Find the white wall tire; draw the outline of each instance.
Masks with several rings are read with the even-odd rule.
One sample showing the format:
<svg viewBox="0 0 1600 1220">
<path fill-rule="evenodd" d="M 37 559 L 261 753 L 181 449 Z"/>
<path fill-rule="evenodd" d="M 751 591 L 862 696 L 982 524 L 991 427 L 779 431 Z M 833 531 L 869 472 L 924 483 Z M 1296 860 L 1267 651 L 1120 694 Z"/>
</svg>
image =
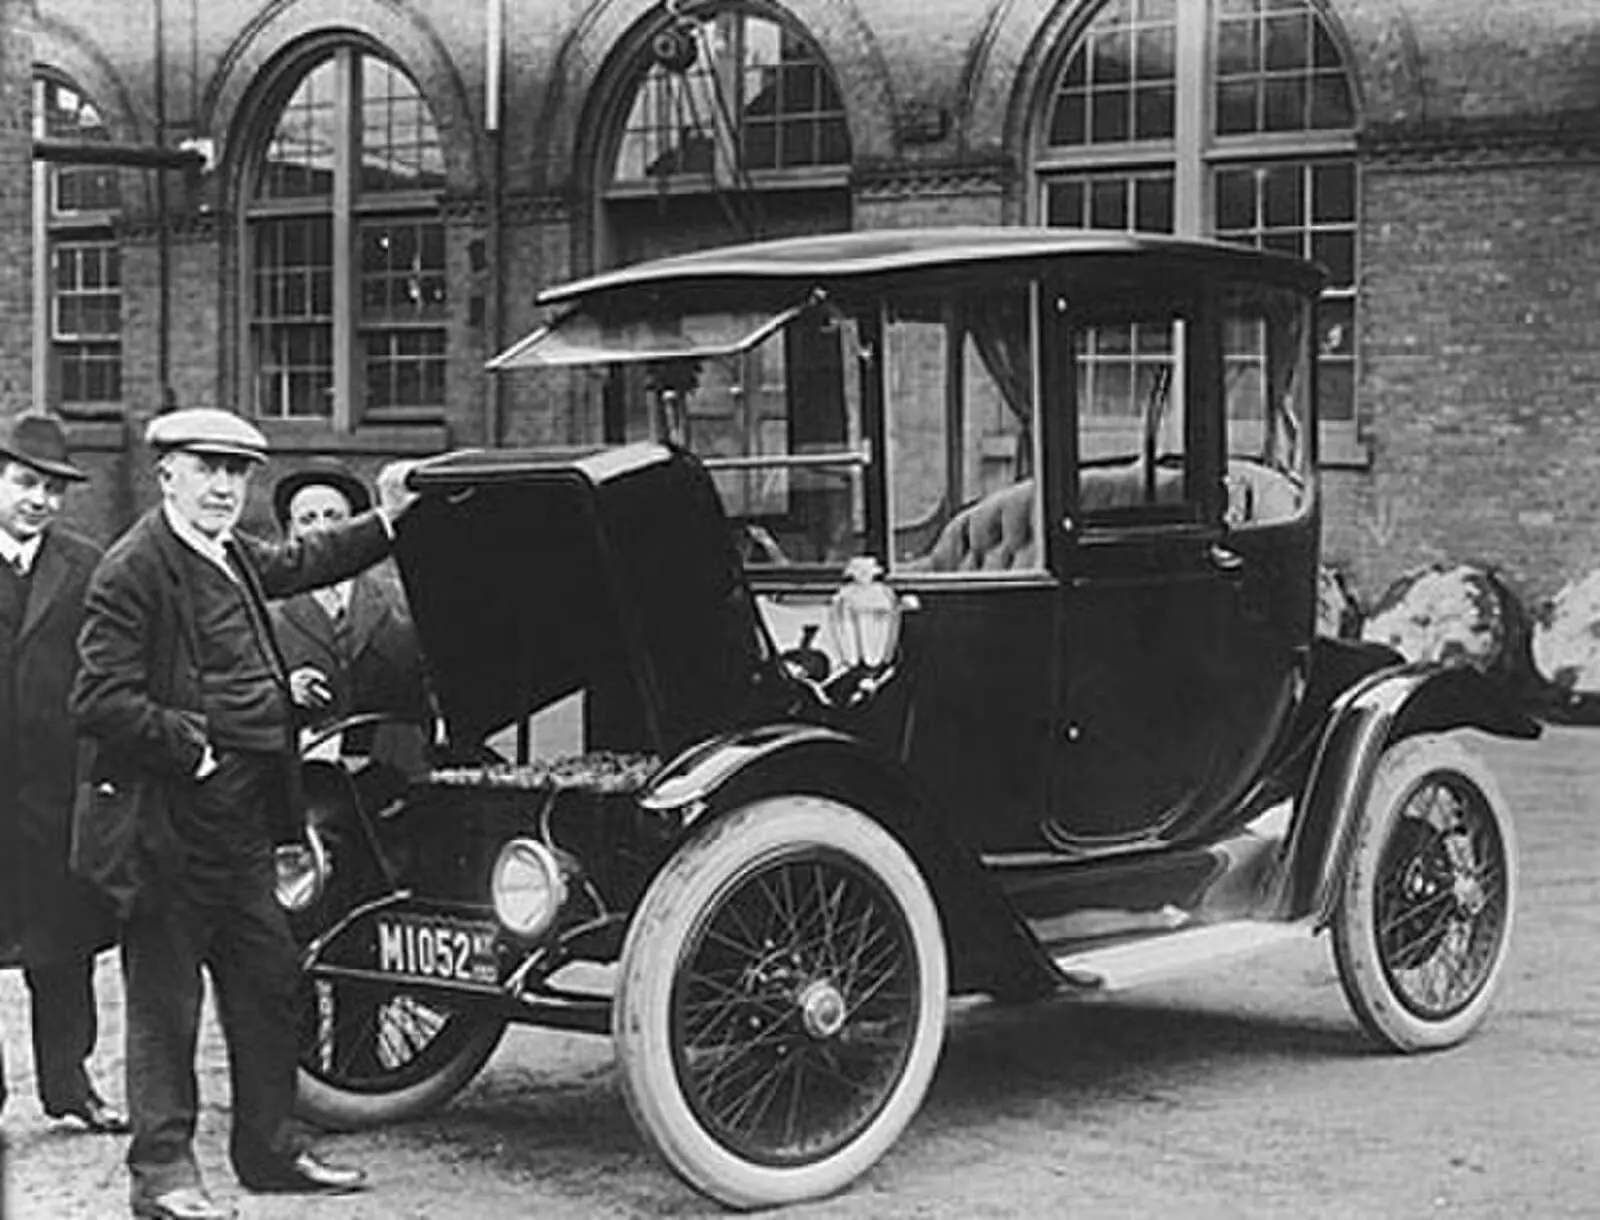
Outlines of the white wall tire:
<svg viewBox="0 0 1600 1220">
<path fill-rule="evenodd" d="M 891 834 L 855 810 L 820 797 L 788 796 L 756 802 L 724 817 L 684 848 L 654 881 L 628 930 L 612 1024 L 625 1098 L 638 1126 L 675 1172 L 696 1189 L 732 1208 L 750 1209 L 827 1196 L 845 1187 L 878 1160 L 905 1128 L 926 1094 L 942 1045 L 947 1005 L 946 951 L 937 908 L 912 858 Z"/>
<path fill-rule="evenodd" d="M 1346 998 L 1365 1031 L 1380 1045 L 1405 1053 L 1454 1046 L 1482 1023 L 1498 986 L 1509 947 L 1515 913 L 1517 848 L 1508 808 L 1487 768 L 1458 741 L 1444 735 L 1424 735 L 1400 741 L 1380 758 L 1369 798 L 1361 815 L 1333 922 L 1335 960 Z"/>
</svg>

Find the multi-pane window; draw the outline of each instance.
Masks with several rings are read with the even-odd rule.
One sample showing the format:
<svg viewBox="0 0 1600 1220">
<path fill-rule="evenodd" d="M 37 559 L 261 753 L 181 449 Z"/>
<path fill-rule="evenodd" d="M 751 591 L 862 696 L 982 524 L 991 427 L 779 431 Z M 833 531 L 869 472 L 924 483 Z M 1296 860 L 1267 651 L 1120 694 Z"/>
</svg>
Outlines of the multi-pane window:
<svg viewBox="0 0 1600 1220">
<path fill-rule="evenodd" d="M 1355 313 L 1358 258 L 1354 145 L 1355 109 L 1351 83 L 1337 40 L 1319 5 L 1309 0 L 1211 0 L 1207 3 L 1172 0 L 1107 0 L 1080 29 L 1048 94 L 1035 150 L 1038 213 L 1044 224 L 1214 236 L 1318 259 L 1331 274 L 1321 308 L 1320 400 L 1324 422 L 1351 425 L 1355 418 Z M 1134 385 L 1144 367 L 1134 334 L 1101 337 L 1126 346 L 1126 352 L 1092 352 L 1097 377 L 1121 362 L 1119 377 Z"/>
<path fill-rule="evenodd" d="M 266 417 L 330 419 L 339 427 L 389 412 L 439 411 L 445 403 L 449 306 L 445 234 L 437 199 L 445 181 L 442 146 L 426 102 L 406 73 L 374 55 L 340 47 L 303 74 L 278 112 L 258 176 L 249 216 L 251 370 L 256 412 Z"/>
<path fill-rule="evenodd" d="M 115 168 L 80 164 L 40 165 L 41 185 L 34 222 L 40 227 L 37 267 L 41 314 L 47 321 L 35 355 L 42 363 L 40 380 L 48 401 L 69 410 L 118 403 L 122 397 L 121 306 L 121 255 L 111 227 L 120 206 L 119 178 Z M 79 88 L 64 79 L 45 75 L 35 79 L 35 134 L 82 142 L 106 142 L 111 138 L 100 110 Z"/>
<path fill-rule="evenodd" d="M 1354 420 L 1354 326 L 1356 241 L 1354 164 L 1348 161 L 1316 162 L 1288 161 L 1220 168 L 1213 177 L 1215 229 L 1217 236 L 1318 260 L 1329 271 L 1329 282 L 1319 308 L 1319 402 L 1323 420 L 1349 422 Z"/>
<path fill-rule="evenodd" d="M 611 172 L 612 186 L 669 183 L 703 190 L 713 184 L 749 186 L 749 175 L 766 171 L 799 170 L 845 164 L 850 155 L 843 101 L 831 71 L 811 42 L 800 31 L 733 7 L 681 19 L 664 31 L 631 96 Z"/>
</svg>

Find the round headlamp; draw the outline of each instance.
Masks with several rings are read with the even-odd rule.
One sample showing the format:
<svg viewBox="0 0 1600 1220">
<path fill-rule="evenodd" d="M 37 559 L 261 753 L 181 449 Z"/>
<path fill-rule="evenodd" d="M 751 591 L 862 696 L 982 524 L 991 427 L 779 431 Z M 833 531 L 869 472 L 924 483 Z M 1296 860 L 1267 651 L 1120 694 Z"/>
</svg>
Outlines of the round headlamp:
<svg viewBox="0 0 1600 1220">
<path fill-rule="evenodd" d="M 275 875 L 275 895 L 280 907 L 291 912 L 301 912 L 315 904 L 325 890 L 331 869 L 328 853 L 320 835 L 314 827 L 307 827 L 304 842 L 279 846 L 274 853 Z"/>
<path fill-rule="evenodd" d="M 567 888 L 565 873 L 554 853 L 543 844 L 529 839 L 519 838 L 508 841 L 500 850 L 491 874 L 491 895 L 496 916 L 507 930 L 520 937 L 531 938 L 543 932 L 553 921 L 566 900 Z"/>
</svg>

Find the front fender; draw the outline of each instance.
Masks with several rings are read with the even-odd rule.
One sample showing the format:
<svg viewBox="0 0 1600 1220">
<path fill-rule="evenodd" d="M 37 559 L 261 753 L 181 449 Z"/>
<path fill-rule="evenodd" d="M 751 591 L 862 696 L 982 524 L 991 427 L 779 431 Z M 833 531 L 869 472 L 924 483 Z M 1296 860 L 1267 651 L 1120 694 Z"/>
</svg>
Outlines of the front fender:
<svg viewBox="0 0 1600 1220">
<path fill-rule="evenodd" d="M 1500 736 L 1532 740 L 1541 734 L 1541 725 L 1512 704 L 1502 688 L 1470 668 L 1411 664 L 1367 676 L 1334 702 L 1299 797 L 1297 811 L 1287 842 L 1279 913 L 1284 919 L 1325 918 L 1335 900 L 1347 850 L 1368 795 L 1379 758 L 1390 745 L 1418 734 L 1473 727 Z"/>
<path fill-rule="evenodd" d="M 758 727 L 721 736 L 689 750 L 661 771 L 638 798 L 640 807 L 682 827 L 682 834 L 757 799 L 786 794 L 822 795 L 847 805 L 883 826 L 901 842 L 918 866 L 940 910 L 950 961 L 952 992 L 987 991 L 1013 999 L 1046 994 L 1058 983 L 1052 965 L 973 854 L 955 839 L 938 808 L 905 771 L 855 737 L 825 726 L 795 723 Z"/>
</svg>

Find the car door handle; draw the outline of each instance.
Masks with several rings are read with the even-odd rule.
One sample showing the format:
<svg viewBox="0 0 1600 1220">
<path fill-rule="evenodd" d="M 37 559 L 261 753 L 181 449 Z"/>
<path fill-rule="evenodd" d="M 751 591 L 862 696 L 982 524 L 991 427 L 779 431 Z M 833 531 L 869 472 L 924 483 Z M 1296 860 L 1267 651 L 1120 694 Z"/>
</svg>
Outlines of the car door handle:
<svg viewBox="0 0 1600 1220">
<path fill-rule="evenodd" d="M 1229 578 L 1241 578 L 1245 569 L 1245 559 L 1235 551 L 1219 543 L 1212 543 L 1208 549 L 1207 556 L 1211 566 L 1217 573 Z"/>
</svg>

